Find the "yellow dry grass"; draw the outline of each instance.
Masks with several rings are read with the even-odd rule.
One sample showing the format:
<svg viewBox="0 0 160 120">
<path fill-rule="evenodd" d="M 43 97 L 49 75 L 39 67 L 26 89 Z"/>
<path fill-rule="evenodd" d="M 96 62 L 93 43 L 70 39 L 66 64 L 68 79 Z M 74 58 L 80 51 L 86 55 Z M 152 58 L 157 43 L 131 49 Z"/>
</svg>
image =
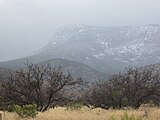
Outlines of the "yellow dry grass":
<svg viewBox="0 0 160 120">
<path fill-rule="evenodd" d="M 122 110 L 104 110 L 99 108 L 90 110 L 89 108 L 85 107 L 78 111 L 74 111 L 66 110 L 65 108 L 59 107 L 55 109 L 51 109 L 43 113 L 38 113 L 38 114 L 36 118 L 31 118 L 26 120 L 110 120 L 111 116 L 113 116 L 113 114 L 116 118 L 116 120 L 120 120 L 121 116 L 126 112 L 130 115 L 134 115 L 134 116 L 142 118 L 142 120 L 160 120 L 160 109 L 158 108 L 141 108 L 138 110 L 126 110 L 128 111 Z M 4 114 L 5 113 L 1 112 L 3 115 L 3 120 L 22 120 L 14 113 L 10 113 L 6 112 L 4 117 Z"/>
</svg>

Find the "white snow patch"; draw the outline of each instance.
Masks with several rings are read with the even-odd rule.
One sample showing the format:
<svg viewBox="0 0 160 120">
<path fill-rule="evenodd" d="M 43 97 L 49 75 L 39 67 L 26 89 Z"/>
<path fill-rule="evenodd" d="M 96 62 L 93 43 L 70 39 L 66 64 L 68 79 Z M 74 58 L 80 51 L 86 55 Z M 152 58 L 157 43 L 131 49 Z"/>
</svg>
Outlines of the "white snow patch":
<svg viewBox="0 0 160 120">
<path fill-rule="evenodd" d="M 92 51 L 97 51 L 93 48 L 91 48 Z"/>
<path fill-rule="evenodd" d="M 90 57 L 86 57 L 87 61 L 89 58 Z"/>
<path fill-rule="evenodd" d="M 84 32 L 86 30 L 82 29 L 77 32 L 79 33 Z"/>
<path fill-rule="evenodd" d="M 55 40 L 53 43 L 52 41 L 52 45 L 56 45 L 56 44 Z"/>
<path fill-rule="evenodd" d="M 129 62 L 120 58 L 114 58 L 114 60 L 119 61 L 124 63 L 128 63 Z"/>
<path fill-rule="evenodd" d="M 108 48 L 108 42 L 105 43 L 106 48 Z"/>
<path fill-rule="evenodd" d="M 94 54 L 93 56 L 100 60 L 106 55 L 102 53 L 99 54 Z"/>
</svg>

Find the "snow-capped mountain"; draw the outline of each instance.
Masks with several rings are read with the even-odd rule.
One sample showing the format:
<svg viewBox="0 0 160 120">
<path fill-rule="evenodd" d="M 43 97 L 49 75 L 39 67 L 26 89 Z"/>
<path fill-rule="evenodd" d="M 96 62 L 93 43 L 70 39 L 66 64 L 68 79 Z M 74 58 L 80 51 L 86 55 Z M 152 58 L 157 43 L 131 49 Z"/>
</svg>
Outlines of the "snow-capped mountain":
<svg viewBox="0 0 160 120">
<path fill-rule="evenodd" d="M 98 27 L 94 26 L 76 25 L 68 25 L 59 29 L 53 34 L 53 38 L 52 42 L 40 51 L 39 54 L 44 55 L 51 56 L 57 58 L 62 58 L 76 61 L 81 62 L 90 66 L 100 71 L 105 72 L 109 72 L 118 71 L 128 66 L 142 66 L 147 64 L 156 63 L 160 62 L 160 26 L 158 25 L 135 26 L 115 27 Z"/>
<path fill-rule="evenodd" d="M 109 73 L 118 72 L 122 70 L 128 66 L 138 66 L 136 67 L 147 65 L 147 64 L 158 63 L 160 62 L 160 26 L 158 25 L 135 26 L 113 27 L 99 27 L 95 26 L 77 25 L 67 25 L 56 30 L 53 34 L 53 38 L 51 42 L 43 48 L 36 53 L 35 55 L 21 59 L 11 61 L 4 63 L 0 63 L 0 66 L 4 65 L 10 65 L 14 66 L 21 63 L 25 63 L 26 58 L 33 63 L 38 63 L 52 59 L 59 58 L 65 60 L 76 61 L 76 62 L 85 64 L 101 72 Z M 15 61 L 17 61 L 16 65 Z"/>
</svg>

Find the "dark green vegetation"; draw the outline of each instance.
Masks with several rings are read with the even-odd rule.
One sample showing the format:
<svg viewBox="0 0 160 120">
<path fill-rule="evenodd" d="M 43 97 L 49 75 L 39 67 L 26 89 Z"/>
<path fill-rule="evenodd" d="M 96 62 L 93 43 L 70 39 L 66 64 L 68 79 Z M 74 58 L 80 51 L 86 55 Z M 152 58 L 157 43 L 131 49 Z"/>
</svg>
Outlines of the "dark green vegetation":
<svg viewBox="0 0 160 120">
<path fill-rule="evenodd" d="M 125 112 L 121 117 L 121 119 L 119 120 L 143 120 L 140 118 L 136 117 L 133 115 L 127 115 L 129 114 Z M 114 115 L 112 116 L 111 116 L 110 120 L 117 120 L 117 119 Z"/>
<path fill-rule="evenodd" d="M 36 105 L 26 105 L 22 106 L 16 105 L 14 107 L 14 111 L 22 118 L 27 118 L 32 117 L 33 118 L 34 116 L 35 118 L 38 113 L 36 110 Z"/>
<path fill-rule="evenodd" d="M 83 103 L 79 102 L 72 102 L 70 103 L 69 103 L 65 106 L 67 110 L 71 110 L 74 111 L 75 110 L 79 110 L 83 107 Z"/>
</svg>

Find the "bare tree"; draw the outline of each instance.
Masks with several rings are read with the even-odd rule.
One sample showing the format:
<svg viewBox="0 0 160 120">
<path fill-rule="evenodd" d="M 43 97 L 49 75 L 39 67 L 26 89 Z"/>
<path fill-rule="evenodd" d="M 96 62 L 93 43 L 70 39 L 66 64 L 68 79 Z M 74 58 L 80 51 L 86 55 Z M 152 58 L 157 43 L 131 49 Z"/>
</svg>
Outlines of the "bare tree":
<svg viewBox="0 0 160 120">
<path fill-rule="evenodd" d="M 64 73 L 62 69 L 62 67 L 57 68 L 57 69 L 52 67 L 49 65 L 39 65 L 27 64 L 26 68 L 25 69 L 17 70 L 15 74 L 11 73 L 7 80 L 3 81 L 1 87 L 4 89 L 5 93 L 5 103 L 8 104 L 16 104 L 20 105 L 31 104 L 36 104 L 39 111 L 44 111 L 48 109 L 49 107 L 53 107 L 67 100 L 68 100 L 67 95 L 66 95 L 69 91 L 71 87 L 82 82 L 81 81 L 80 79 L 75 80 L 72 77 L 69 73 Z"/>
<path fill-rule="evenodd" d="M 106 108 L 107 109 L 111 107 L 116 108 L 121 108 L 127 106 L 137 108 L 142 104 L 147 102 L 152 101 L 159 104 L 160 103 L 159 98 L 160 100 L 160 75 L 159 70 L 142 68 L 138 68 L 128 67 L 126 73 L 121 73 L 111 76 L 108 81 L 101 82 L 95 85 L 92 89 L 90 94 L 87 94 L 88 97 L 85 98 L 88 103 L 96 107 Z"/>
</svg>

